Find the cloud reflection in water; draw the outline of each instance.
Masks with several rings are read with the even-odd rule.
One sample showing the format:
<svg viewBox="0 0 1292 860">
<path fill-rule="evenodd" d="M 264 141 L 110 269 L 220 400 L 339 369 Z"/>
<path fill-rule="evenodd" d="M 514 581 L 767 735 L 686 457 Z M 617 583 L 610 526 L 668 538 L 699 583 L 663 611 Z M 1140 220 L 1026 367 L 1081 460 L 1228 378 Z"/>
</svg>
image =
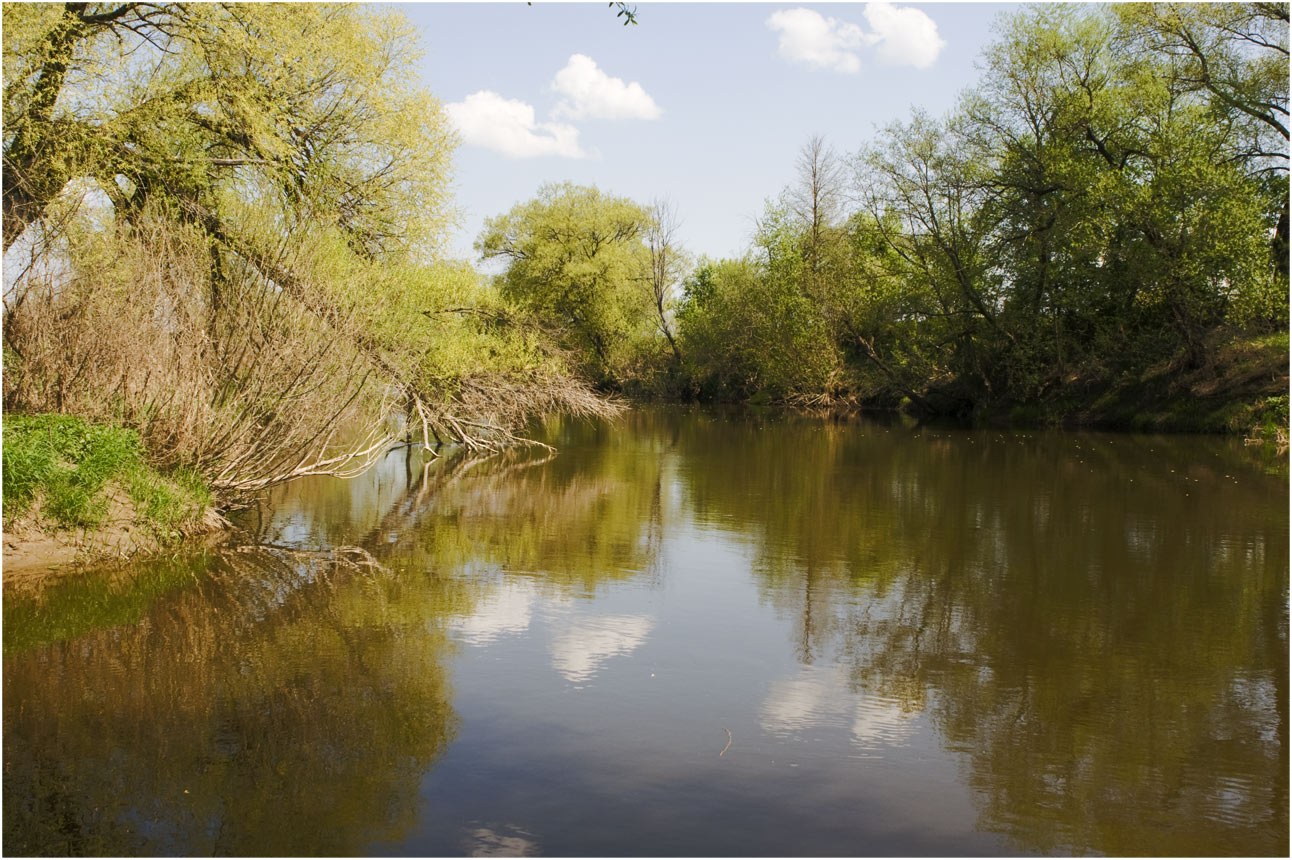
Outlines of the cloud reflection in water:
<svg viewBox="0 0 1292 860">
<path fill-rule="evenodd" d="M 653 619 L 643 615 L 619 615 L 575 620 L 552 640 L 551 649 L 553 666 L 569 681 L 581 685 L 592 679 L 609 659 L 630 654 L 643 643 L 653 627 Z"/>
</svg>

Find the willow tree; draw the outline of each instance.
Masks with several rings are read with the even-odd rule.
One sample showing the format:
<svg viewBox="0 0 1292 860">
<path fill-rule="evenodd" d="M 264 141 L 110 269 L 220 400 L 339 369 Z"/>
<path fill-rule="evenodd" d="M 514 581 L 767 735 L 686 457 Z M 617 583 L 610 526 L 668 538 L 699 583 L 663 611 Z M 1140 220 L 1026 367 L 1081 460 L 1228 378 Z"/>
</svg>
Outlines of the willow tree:
<svg viewBox="0 0 1292 860">
<path fill-rule="evenodd" d="M 423 439 L 507 437 L 520 400 L 497 409 L 426 363 L 426 336 L 479 335 L 483 324 L 441 313 L 486 299 L 446 300 L 463 277 L 436 264 L 436 253 L 451 217 L 448 178 L 455 137 L 441 104 L 417 83 L 415 29 L 398 13 L 353 4 L 7 4 L 4 11 L 4 240 L 6 251 L 68 262 L 61 283 L 31 281 L 6 295 L 5 351 L 23 373 L 6 374 L 6 406 L 79 411 L 143 426 L 146 438 L 229 486 L 247 486 L 308 471 L 354 465 L 336 428 L 357 425 L 371 431 L 357 450 L 376 452 L 394 430 L 382 421 L 398 405 L 421 426 Z M 561 375 L 549 362 L 537 384 L 531 371 L 542 362 L 524 347 L 495 390 L 503 400 Z M 67 331 L 60 321 L 88 319 L 87 307 L 99 323 L 93 337 Z M 157 288 L 125 304 L 120 294 L 155 280 Z M 78 200 L 107 200 L 107 224 Z M 36 356 L 72 356 L 71 367 L 49 367 Z M 446 301 L 411 308 L 404 299 L 435 294 Z M 111 343 L 109 373 L 91 344 Z M 186 356 L 179 371 L 169 367 L 168 351 Z M 124 414 L 101 415 L 109 404 Z"/>
<path fill-rule="evenodd" d="M 504 260 L 508 266 L 499 279 L 503 295 L 531 311 L 539 323 L 555 332 L 562 343 L 582 356 L 584 363 L 608 383 L 616 382 L 626 357 L 625 348 L 652 326 L 653 302 L 640 287 L 650 272 L 650 255 L 644 239 L 652 221 L 648 210 L 626 198 L 609 196 L 596 188 L 565 183 L 544 185 L 535 199 L 515 206 L 510 212 L 487 220 L 475 246 L 485 260 Z"/>
<path fill-rule="evenodd" d="M 236 231 L 237 223 L 225 223 L 226 195 L 274 207 L 282 220 L 323 217 L 345 229 L 356 247 L 370 254 L 433 238 L 447 224 L 447 181 L 453 138 L 442 109 L 432 96 L 413 85 L 414 31 L 400 15 L 350 6 L 304 5 L 70 4 L 12 4 L 5 7 L 4 186 L 5 248 L 46 213 L 53 198 L 73 179 L 93 178 L 122 214 L 137 213 L 150 198 L 164 197 L 187 209 L 191 217 L 214 217 L 222 228 Z"/>
</svg>

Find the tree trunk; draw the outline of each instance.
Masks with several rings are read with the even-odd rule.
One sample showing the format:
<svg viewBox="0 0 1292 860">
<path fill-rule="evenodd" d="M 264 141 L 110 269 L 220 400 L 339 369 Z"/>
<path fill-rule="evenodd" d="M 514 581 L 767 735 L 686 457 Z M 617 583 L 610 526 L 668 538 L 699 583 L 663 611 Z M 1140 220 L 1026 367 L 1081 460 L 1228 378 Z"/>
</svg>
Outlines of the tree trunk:
<svg viewBox="0 0 1292 860">
<path fill-rule="evenodd" d="M 71 141 L 55 141 L 51 133 L 53 110 L 72 62 L 74 45 L 85 34 L 86 26 L 80 17 L 88 4 L 82 3 L 66 3 L 64 15 L 46 36 L 47 59 L 37 76 L 31 100 L 23 116 L 18 119 L 15 135 L 4 153 L 2 218 L 4 251 L 8 250 L 29 224 L 39 219 L 49 204 L 70 178 L 66 167 L 53 166 L 66 164 Z M 54 158 L 56 148 L 62 150 L 60 158 Z"/>
</svg>

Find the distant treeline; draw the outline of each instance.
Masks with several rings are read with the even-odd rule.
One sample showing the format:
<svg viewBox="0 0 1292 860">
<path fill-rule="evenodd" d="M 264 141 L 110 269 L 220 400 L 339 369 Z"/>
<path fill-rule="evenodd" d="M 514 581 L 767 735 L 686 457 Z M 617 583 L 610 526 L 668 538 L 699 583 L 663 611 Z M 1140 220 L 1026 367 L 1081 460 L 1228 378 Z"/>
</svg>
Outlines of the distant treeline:
<svg viewBox="0 0 1292 860">
<path fill-rule="evenodd" d="M 501 294 L 583 359 L 584 370 L 605 387 L 641 394 L 711 400 L 767 400 L 812 405 L 862 404 L 928 413 L 1243 431 L 1266 420 L 1286 425 L 1288 290 L 1288 5 L 1259 4 L 1042 6 L 1007 15 L 984 55 L 982 79 L 945 118 L 917 112 L 846 156 L 814 137 L 801 149 L 795 183 L 765 206 L 749 251 L 739 259 L 693 261 L 675 244 L 676 219 L 668 205 L 644 206 L 588 188 L 556 185 L 487 224 L 476 245 L 483 257 L 505 260 Z"/>
</svg>

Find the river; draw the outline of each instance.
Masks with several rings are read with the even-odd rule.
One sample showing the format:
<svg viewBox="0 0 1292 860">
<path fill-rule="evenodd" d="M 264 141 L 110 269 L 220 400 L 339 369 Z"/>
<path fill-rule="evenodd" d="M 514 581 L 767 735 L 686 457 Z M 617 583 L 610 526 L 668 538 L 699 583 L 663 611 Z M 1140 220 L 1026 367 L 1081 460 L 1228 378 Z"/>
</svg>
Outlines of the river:
<svg viewBox="0 0 1292 860">
<path fill-rule="evenodd" d="M 4 852 L 8 854 L 508 855 L 987 855 L 991 854 L 1284 855 L 1288 853 L 1288 482 L 1286 466 L 1228 439 L 911 427 L 900 423 L 646 408 L 604 424 L 552 419 L 537 429 L 559 452 L 519 451 L 479 462 L 400 449 L 357 480 L 304 479 L 267 494 L 242 515 L 242 544 L 4 588 Z"/>
</svg>

